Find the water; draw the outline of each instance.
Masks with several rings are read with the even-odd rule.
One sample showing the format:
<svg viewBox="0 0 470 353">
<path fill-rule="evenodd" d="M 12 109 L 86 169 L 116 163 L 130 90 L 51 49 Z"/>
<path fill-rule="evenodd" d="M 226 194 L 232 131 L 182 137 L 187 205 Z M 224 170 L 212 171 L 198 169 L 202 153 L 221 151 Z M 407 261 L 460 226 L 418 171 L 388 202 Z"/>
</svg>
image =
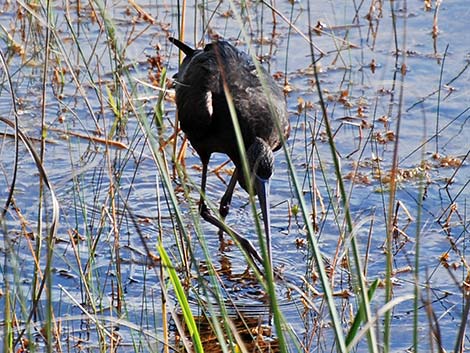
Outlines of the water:
<svg viewBox="0 0 470 353">
<path fill-rule="evenodd" d="M 96 315 L 111 337 L 120 337 L 120 351 L 161 351 L 163 336 L 161 285 L 158 263 L 148 258 L 144 243 L 154 255 L 159 234 L 181 277 L 185 273 L 176 240 L 180 237 L 173 207 L 137 117 L 151 121 L 157 92 L 142 84 L 150 81 L 147 58 L 155 55 L 155 45 L 160 44 L 161 66 L 166 67 L 170 78 L 177 69 L 177 52 L 166 39 L 167 34 L 177 35 L 177 3 L 156 2 L 139 5 L 157 20 L 150 26 L 128 2 L 117 2 L 79 10 L 66 4 L 54 4 L 52 47 L 46 86 L 45 124 L 48 128 L 44 164 L 59 201 L 60 215 L 51 266 L 54 316 L 61 324 L 60 339 L 62 351 L 94 350 L 101 341 L 96 325 L 85 313 Z M 469 151 L 469 54 L 466 22 L 457 19 L 468 17 L 470 11 L 464 0 L 443 2 L 437 14 L 438 37 L 432 38 L 435 9 L 425 12 L 423 2 L 395 2 L 398 46 L 402 49 L 406 31 L 406 55 L 396 58 L 390 4 L 378 2 L 362 3 L 356 18 L 355 2 L 329 1 L 311 3 L 310 19 L 314 27 L 320 20 L 324 33 L 311 38 L 325 54 L 317 64 L 322 92 L 334 131 L 343 176 L 357 169 L 361 177 L 354 185 L 346 179 L 357 240 L 367 266 L 368 281 L 385 276 L 385 212 L 388 206 L 388 184 L 377 178 L 379 168 L 386 175 L 392 164 L 394 134 L 400 117 L 398 161 L 404 174 L 398 185 L 397 198 L 401 203 L 396 224 L 401 231 L 394 242 L 395 299 L 413 293 L 419 190 L 420 180 L 415 174 L 423 161 L 427 164 L 426 184 L 420 229 L 420 280 L 423 302 L 430 302 L 438 321 L 445 350 L 453 350 L 463 308 L 461 286 L 465 276 L 468 217 L 466 213 L 470 173 L 466 156 Z M 338 205 L 336 181 L 330 148 L 326 141 L 307 41 L 278 16 L 275 28 L 269 8 L 250 3 L 248 28 L 253 40 L 261 38 L 270 39 L 254 46 L 257 55 L 269 59 L 265 64 L 272 73 L 286 73 L 291 90 L 287 97 L 292 129 L 287 149 L 313 220 L 325 259 L 332 267 L 348 250 L 337 241 L 344 227 Z M 285 318 L 307 351 L 330 351 L 332 337 L 326 312 L 310 288 L 322 291 L 319 283 L 311 278 L 312 264 L 303 218 L 291 212 L 299 204 L 283 151 L 276 154 L 276 170 L 271 182 L 274 262 L 287 280 L 278 284 L 278 295 Z M 263 323 L 267 322 L 265 296 L 254 278 L 243 278 L 246 262 L 234 245 L 220 253 L 216 228 L 190 216 L 197 213 L 198 188 L 200 173 L 198 156 L 189 148 L 186 155 L 187 181 L 176 178 L 171 183 L 193 241 L 189 245 L 196 263 L 190 271 L 202 273 L 189 299 L 193 309 L 199 311 L 205 304 L 196 305 L 201 286 L 211 286 L 204 253 L 195 236 L 195 228 L 202 227 L 207 249 L 225 287 L 223 299 L 250 313 L 259 312 Z M 14 294 L 12 310 L 21 329 L 29 316 L 36 267 L 32 254 L 38 234 L 38 170 L 24 146 L 20 145 L 15 197 L 16 210 L 9 208 L 1 241 L 3 290 Z M 21 129 L 34 139 L 41 136 L 45 24 L 44 8 L 26 9 L 19 3 L 5 3 L 0 22 L 5 29 L 11 28 L 11 41 L 4 35 L 0 43 L 13 82 Z M 412 345 L 412 301 L 408 300 L 394 308 L 392 322 L 392 351 L 404 351 Z M 256 243 L 257 237 L 246 193 L 237 188 L 227 223 Z M 222 16 L 229 8 L 229 3 L 209 3 L 204 13 L 212 30 L 233 41 L 240 38 L 240 26 L 234 18 Z M 13 176 L 15 139 L 4 135 L 1 147 L 0 200 L 6 201 Z M 304 34 L 309 34 L 307 3 L 277 2 L 274 6 Z M 227 165 L 218 176 L 211 172 L 207 183 L 208 199 L 217 203 L 228 182 L 231 165 Z M 189 6 L 185 33 L 188 44 L 201 37 L 201 13 Z M 169 100 L 165 102 L 164 130 L 151 129 L 156 138 L 168 139 L 173 132 L 175 105 Z M 46 317 L 44 293 L 28 333 L 40 348 L 44 344 L 38 332 Z M 3 70 L 0 97 L 0 116 L 13 120 L 11 93 Z M 352 291 L 349 272 L 335 265 L 335 292 Z M 129 148 L 114 147 L 90 138 L 98 128 L 113 136 Z M 429 348 L 429 320 L 423 307 L 419 312 L 421 341 L 425 351 Z M 126 50 L 120 64 L 129 68 L 129 74 L 116 75 L 120 70 L 106 34 L 116 36 L 116 48 Z M 118 277 L 123 288 L 123 320 L 117 323 L 116 292 Z M 432 158 L 435 152 L 464 162 L 462 167 L 442 167 L 447 160 Z M 343 308 L 345 319 L 355 298 L 337 298 L 338 308 Z M 51 212 L 50 193 L 46 192 L 43 218 L 50 226 Z M 384 291 L 379 286 L 373 302 L 377 311 L 384 304 Z M 303 302 L 290 286 L 306 292 L 311 303 Z M 226 156 L 213 155 L 211 169 L 226 161 Z M 299 99 L 312 104 L 312 109 L 298 111 Z M 168 309 L 178 311 L 175 296 L 171 294 Z M 38 260 L 42 271 L 46 265 L 45 249 Z M 164 148 L 170 171 L 172 147 Z M 372 3 L 376 4 L 370 24 L 366 19 Z M 0 298 L 1 315 L 5 315 L 5 295 Z M 357 350 L 366 351 L 366 340 L 362 340 Z M 122 120 L 116 120 L 113 110 L 122 112 Z M 33 141 L 36 151 L 40 150 L 39 142 Z M 42 226 L 43 238 L 49 227 Z M 90 278 L 86 286 L 82 278 Z"/>
</svg>

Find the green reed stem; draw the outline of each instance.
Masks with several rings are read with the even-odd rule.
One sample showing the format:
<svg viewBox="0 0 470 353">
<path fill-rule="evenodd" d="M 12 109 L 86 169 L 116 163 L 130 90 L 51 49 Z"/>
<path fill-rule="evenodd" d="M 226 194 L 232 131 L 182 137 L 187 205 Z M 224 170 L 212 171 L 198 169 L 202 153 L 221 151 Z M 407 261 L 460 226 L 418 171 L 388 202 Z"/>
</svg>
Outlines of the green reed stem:
<svg viewBox="0 0 470 353">
<path fill-rule="evenodd" d="M 360 298 L 359 308 L 363 308 L 365 316 L 366 322 L 371 322 L 372 318 L 370 305 L 366 283 L 363 272 L 359 250 L 355 236 L 352 236 L 353 230 L 353 224 L 346 192 L 341 172 L 340 164 L 336 150 L 333 134 L 321 88 L 315 60 L 316 55 L 312 46 L 311 47 L 312 65 L 314 69 L 314 73 L 317 91 L 323 116 L 323 120 L 328 138 L 328 142 L 330 146 L 332 157 L 340 191 L 348 234 L 351 238 L 352 253 L 357 280 L 359 285 L 359 289 L 355 289 Z M 335 327 L 335 331 L 339 347 L 337 349 L 345 353 L 346 349 L 344 339 L 340 325 L 340 320 L 336 317 L 333 321 L 339 327 Z M 379 352 L 374 330 L 368 330 L 368 336 L 369 350 L 374 353 Z M 327 303 L 332 313 L 333 311 L 331 307 L 335 305 L 333 301 Z M 310 0 L 307 5 L 310 9 Z M 311 29 L 309 32 L 311 39 Z M 321 257 L 317 261 L 321 261 Z"/>
<path fill-rule="evenodd" d="M 402 65 L 398 69 L 398 58 L 399 52 L 398 43 L 397 20 L 394 5 L 395 1 L 393 0 L 390 3 L 394 33 L 396 56 L 396 63 L 395 71 L 399 69 L 402 73 L 400 81 L 398 109 L 396 121 L 395 139 L 390 177 L 390 184 L 388 208 L 388 218 L 386 224 L 387 233 L 386 252 L 386 274 L 385 283 L 386 303 L 390 302 L 393 297 L 392 273 L 393 269 L 393 251 L 392 247 L 394 228 L 393 221 L 397 187 L 398 159 L 398 150 L 400 138 L 400 131 L 404 90 L 404 82 L 406 70 L 406 55 L 404 55 Z M 387 311 L 385 315 L 384 324 L 384 352 L 387 353 L 390 351 L 391 332 L 391 322 L 392 318 L 391 311 Z M 402 52 L 406 52 L 406 15 L 403 18 L 404 23 L 403 40 L 403 45 Z M 406 14 L 406 2 L 405 0 L 404 10 Z"/>
<path fill-rule="evenodd" d="M 184 290 L 174 266 L 173 266 L 167 253 L 162 244 L 160 243 L 157 247 L 161 257 L 162 263 L 164 267 L 169 275 L 170 280 L 175 290 L 178 302 L 180 304 L 183 314 L 183 316 L 188 327 L 188 330 L 194 344 L 194 348 L 197 353 L 203 353 L 204 351 L 198 329 L 190 308 L 186 295 L 185 290 Z"/>
<path fill-rule="evenodd" d="M 242 163 L 242 170 L 250 192 L 250 202 L 255 219 L 256 227 L 263 261 L 265 280 L 264 284 L 267 290 L 269 298 L 275 326 L 278 337 L 279 347 L 281 353 L 287 353 L 287 344 L 285 340 L 283 324 L 284 320 L 277 299 L 275 288 L 275 282 L 272 267 L 270 261 L 266 242 L 258 215 L 256 210 L 253 187 L 247 161 L 243 140 L 234 105 L 226 82 L 224 79 L 224 90 L 229 107 L 236 136 Z M 250 48 L 250 42 L 249 37 L 246 32 L 240 15 L 237 11 L 235 4 L 230 0 L 230 4 L 236 19 L 239 23 L 242 35 L 246 39 L 248 48 Z M 269 92 L 266 86 L 266 83 L 262 76 L 259 62 L 253 58 L 261 83 L 265 92 Z M 275 121 L 279 132 L 280 131 L 279 122 Z M 249 52 L 253 55 L 252 51 Z"/>
</svg>

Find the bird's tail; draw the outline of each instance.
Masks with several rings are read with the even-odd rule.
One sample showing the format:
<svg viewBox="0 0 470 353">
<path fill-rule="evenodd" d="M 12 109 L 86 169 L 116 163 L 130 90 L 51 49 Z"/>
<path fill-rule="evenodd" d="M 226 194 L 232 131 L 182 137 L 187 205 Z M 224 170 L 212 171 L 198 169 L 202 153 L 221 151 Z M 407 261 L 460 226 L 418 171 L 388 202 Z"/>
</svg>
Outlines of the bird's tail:
<svg viewBox="0 0 470 353">
<path fill-rule="evenodd" d="M 184 43 L 173 37 L 168 37 L 169 41 L 175 45 L 182 51 L 183 51 L 185 55 L 189 56 L 193 55 L 196 50 L 190 47 Z"/>
</svg>

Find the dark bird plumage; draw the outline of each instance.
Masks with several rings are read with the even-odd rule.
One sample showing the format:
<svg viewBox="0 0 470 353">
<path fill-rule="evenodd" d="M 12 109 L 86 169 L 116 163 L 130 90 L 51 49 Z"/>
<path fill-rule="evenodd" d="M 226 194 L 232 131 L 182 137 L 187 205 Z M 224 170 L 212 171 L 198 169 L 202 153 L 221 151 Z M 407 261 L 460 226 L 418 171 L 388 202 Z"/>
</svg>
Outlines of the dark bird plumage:
<svg viewBox="0 0 470 353">
<path fill-rule="evenodd" d="M 247 191 L 247 185 L 242 170 L 242 163 L 232 119 L 227 101 L 227 92 L 231 97 L 236 113 L 248 159 L 248 164 L 261 206 L 267 241 L 269 258 L 271 258 L 268 190 L 268 181 L 272 174 L 274 161 L 273 152 L 281 148 L 283 139 L 288 138 L 289 126 L 287 111 L 283 92 L 264 68 L 257 70 L 251 58 L 226 41 L 219 41 L 208 44 L 202 49 L 193 49 L 174 38 L 168 39 L 186 55 L 175 78 L 176 102 L 181 127 L 199 156 L 203 165 L 201 189 L 204 195 L 207 173 L 207 167 L 212 153 L 219 152 L 229 156 L 236 168 L 228 187 L 221 200 L 220 213 L 224 218 L 228 213 L 233 191 L 237 181 Z M 230 229 L 210 213 L 201 195 L 200 211 L 203 218 L 224 230 Z M 233 231 L 236 238 L 250 255 L 260 261 L 260 257 L 249 242 Z"/>
</svg>

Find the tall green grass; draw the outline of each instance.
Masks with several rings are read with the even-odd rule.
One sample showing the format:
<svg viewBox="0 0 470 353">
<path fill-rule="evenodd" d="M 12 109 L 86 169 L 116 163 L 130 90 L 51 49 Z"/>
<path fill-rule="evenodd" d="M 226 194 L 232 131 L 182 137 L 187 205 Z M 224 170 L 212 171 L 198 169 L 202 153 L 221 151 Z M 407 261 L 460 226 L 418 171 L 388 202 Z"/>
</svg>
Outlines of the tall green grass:
<svg viewBox="0 0 470 353">
<path fill-rule="evenodd" d="M 423 112 L 422 153 L 417 165 L 417 191 L 414 250 L 409 260 L 413 273 L 411 294 L 399 294 L 393 281 L 397 265 L 396 238 L 399 233 L 402 161 L 398 151 L 404 143 L 400 130 L 405 110 L 407 63 L 408 20 L 402 20 L 395 1 L 356 4 L 356 14 L 343 14 L 346 23 L 356 21 L 370 5 L 370 13 L 379 9 L 392 19 L 393 60 L 389 118 L 396 119 L 385 128 L 395 127 L 385 162 L 377 158 L 369 168 L 378 170 L 382 203 L 366 218 L 350 204 L 362 196 L 362 186 L 356 182 L 371 151 L 378 156 L 383 149 L 377 140 L 379 118 L 374 111 L 372 127 L 338 123 L 341 106 L 325 88 L 324 58 L 354 66 L 348 31 L 330 31 L 332 52 L 324 51 L 315 33 L 314 2 L 290 3 L 285 14 L 282 4 L 270 2 L 248 3 L 156 3 L 146 6 L 132 2 L 118 5 L 97 1 L 86 4 L 6 3 L 13 35 L 1 22 L 1 99 L 8 98 L 8 109 L 1 108 L 0 121 L 5 128 L 1 153 L 6 197 L 2 214 L 3 233 L 1 271 L 4 282 L 0 299 L 3 320 L 1 338 L 3 351 L 70 352 L 132 352 L 208 351 L 210 342 L 221 352 L 393 351 L 401 330 L 392 317 L 395 310 L 411 307 L 413 337 L 409 344 L 411 351 L 444 351 L 444 338 L 453 342 L 454 352 L 465 351 L 467 322 L 470 305 L 465 247 L 451 230 L 459 229 L 463 238 L 468 235 L 468 215 L 456 206 L 467 201 L 468 182 L 453 193 L 451 180 L 465 175 L 468 152 L 442 189 L 448 196 L 438 216 L 449 243 L 447 255 L 458 255 L 462 265 L 462 278 L 457 279 L 451 267 L 447 269 L 461 301 L 459 328 L 452 338 L 441 337 L 440 319 L 432 302 L 432 274 L 423 271 L 423 247 L 426 235 L 427 149 L 434 137 L 436 154 L 444 148 L 436 141 L 468 113 L 468 108 L 442 127 L 438 108 L 435 131 L 427 130 L 428 122 Z M 208 30 L 234 32 L 254 58 L 270 42 L 269 53 L 285 58 L 275 67 L 283 67 L 285 91 L 300 74 L 288 71 L 301 48 L 292 47 L 296 35 L 304 40 L 303 52 L 311 58 L 311 70 L 303 74 L 312 79 L 311 91 L 304 88 L 286 95 L 292 115 L 292 136 L 276 159 L 285 163 L 291 195 L 288 222 L 296 223 L 300 249 L 305 243 L 305 271 L 279 279 L 272 275 L 253 191 L 248 196 L 251 233 L 256 233 L 265 271 L 264 276 L 246 255 L 247 272 L 237 280 L 261 290 L 266 297 L 253 324 L 253 317 L 243 317 L 243 306 L 237 303 L 237 296 L 227 289 L 228 277 L 215 261 L 220 253 L 207 243 L 217 232 L 202 222 L 198 213 L 199 177 L 179 152 L 185 138 L 177 128 L 169 76 L 176 70 L 178 58 L 166 37 L 177 33 L 193 44 L 206 36 Z M 357 165 L 351 169 L 338 141 L 347 127 L 360 141 L 354 155 Z M 381 271 L 370 271 L 371 242 L 383 237 L 385 257 Z M 361 90 L 347 69 L 337 91 Z M 440 62 L 438 105 L 443 105 L 444 60 Z M 307 97 L 299 105 L 297 113 L 292 112 L 296 95 L 311 97 L 316 109 L 308 107 Z M 332 228 L 337 234 L 336 248 L 323 241 Z M 285 299 L 278 296 L 283 287 L 295 298 L 285 307 Z M 469 64 L 449 82 L 461 82 Z M 216 200 L 207 197 L 207 205 L 217 214 Z M 298 149 L 305 152 L 305 168 L 299 161 Z M 160 49 L 143 51 L 142 41 Z M 428 342 L 419 341 L 423 330 L 430 333 Z M 368 227 L 368 244 L 362 243 L 364 228 Z M 306 10 L 308 24 L 298 20 Z M 346 171 L 352 171 L 352 182 L 346 181 Z M 232 118 L 236 127 L 237 118 L 231 103 Z M 378 98 L 370 107 L 379 111 Z M 187 160 L 195 161 L 188 146 Z M 240 152 L 245 152 L 238 132 Z M 149 168 L 156 178 L 147 179 Z M 66 152 L 56 157 L 58 147 Z M 247 165 L 243 171 L 250 182 Z M 289 43 L 283 55 L 282 43 Z M 224 91 L 230 102 L 230 90 Z"/>
</svg>

